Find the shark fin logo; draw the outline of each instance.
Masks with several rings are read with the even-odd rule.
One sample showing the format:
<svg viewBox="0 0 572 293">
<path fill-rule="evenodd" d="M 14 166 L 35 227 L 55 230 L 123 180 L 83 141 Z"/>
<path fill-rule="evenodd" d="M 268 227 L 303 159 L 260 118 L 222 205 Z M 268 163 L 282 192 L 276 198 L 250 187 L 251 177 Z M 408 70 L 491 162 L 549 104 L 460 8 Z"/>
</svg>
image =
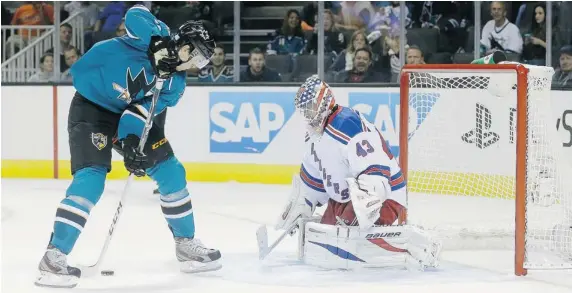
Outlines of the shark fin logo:
<svg viewBox="0 0 572 293">
<path fill-rule="evenodd" d="M 137 75 L 133 78 L 130 68 L 128 66 L 126 74 L 126 88 L 114 82 L 112 85 L 113 87 L 120 94 L 116 97 L 128 104 L 142 91 L 144 96 L 155 87 L 156 79 L 154 75 L 153 78 L 149 83 L 144 68 L 142 68 Z"/>
</svg>

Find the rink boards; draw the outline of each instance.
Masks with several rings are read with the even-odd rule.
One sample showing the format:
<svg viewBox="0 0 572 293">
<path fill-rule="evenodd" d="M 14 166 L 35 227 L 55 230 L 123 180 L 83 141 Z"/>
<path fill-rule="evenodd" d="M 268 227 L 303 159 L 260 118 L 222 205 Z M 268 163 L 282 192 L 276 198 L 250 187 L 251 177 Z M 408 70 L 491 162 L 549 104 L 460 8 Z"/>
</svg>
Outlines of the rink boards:
<svg viewBox="0 0 572 293">
<path fill-rule="evenodd" d="M 188 179 L 195 181 L 229 181 L 271 183 L 289 183 L 293 174 L 297 172 L 304 149 L 304 126 L 294 110 L 293 101 L 297 87 L 196 86 L 188 88 L 177 106 L 168 110 L 167 121 L 167 136 L 178 158 L 186 166 Z M 70 178 L 70 157 L 68 145 L 67 116 L 74 89 L 70 86 L 3 86 L 1 107 L 2 121 L 2 177 L 21 178 Z M 357 109 L 378 127 L 395 155 L 399 157 L 399 88 L 378 88 L 336 87 L 334 91 L 339 104 Z M 496 156 L 514 152 L 514 145 L 511 141 L 511 108 L 501 103 L 497 104 L 488 104 L 493 120 L 493 130 L 498 129 L 500 141 L 488 148 L 480 148 L 460 140 L 463 133 L 445 138 L 454 151 L 454 155 L 474 160 L 477 166 L 483 165 L 483 158 L 494 161 Z M 554 127 L 558 143 L 565 160 L 572 166 L 572 92 L 552 91 L 549 127 Z M 475 125 L 475 113 L 460 115 L 443 106 L 431 115 L 447 115 L 461 120 L 461 125 Z M 127 174 L 123 167 L 121 159 L 114 151 L 113 158 L 113 169 L 108 178 L 114 179 L 125 178 Z M 481 173 L 481 170 L 455 170 L 453 159 L 442 164 L 443 170 L 434 171 L 454 173 L 457 177 L 473 176 L 467 172 Z M 412 145 L 415 138 L 414 130 L 425 122 L 421 119 L 411 119 L 409 127 Z M 474 93 L 464 91 L 464 95 L 454 94 L 470 100 L 480 98 Z M 501 176 L 509 175 L 514 171 L 508 166 L 507 170 L 499 170 Z M 422 140 L 414 143 L 422 145 L 426 142 Z M 474 112 L 474 102 L 470 108 Z"/>
</svg>

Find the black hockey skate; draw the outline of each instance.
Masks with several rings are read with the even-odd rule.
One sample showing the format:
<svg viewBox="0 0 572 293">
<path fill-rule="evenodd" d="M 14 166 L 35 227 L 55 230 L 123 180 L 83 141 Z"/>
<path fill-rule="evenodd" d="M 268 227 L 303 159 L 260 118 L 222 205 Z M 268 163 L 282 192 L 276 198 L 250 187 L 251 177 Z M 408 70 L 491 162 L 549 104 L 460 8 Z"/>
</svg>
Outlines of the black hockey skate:
<svg viewBox="0 0 572 293">
<path fill-rule="evenodd" d="M 210 271 L 214 271 L 222 268 L 222 264 L 220 263 L 221 255 L 220 251 L 215 249 L 211 249 L 204 247 L 200 240 L 196 239 L 175 237 L 176 249 L 176 255 L 179 262 L 181 271 L 187 273 L 194 273 Z"/>
<path fill-rule="evenodd" d="M 80 269 L 67 265 L 67 255 L 51 245 L 50 244 L 38 267 L 39 273 L 35 283 L 35 285 L 44 287 L 65 288 L 72 288 L 76 286 L 81 275 Z"/>
</svg>

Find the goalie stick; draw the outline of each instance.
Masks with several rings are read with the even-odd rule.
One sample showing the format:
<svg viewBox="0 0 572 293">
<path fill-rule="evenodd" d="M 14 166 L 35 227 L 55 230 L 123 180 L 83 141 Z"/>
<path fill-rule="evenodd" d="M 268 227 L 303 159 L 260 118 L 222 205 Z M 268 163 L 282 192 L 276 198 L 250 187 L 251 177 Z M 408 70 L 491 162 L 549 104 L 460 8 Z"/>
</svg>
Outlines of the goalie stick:
<svg viewBox="0 0 572 293">
<path fill-rule="evenodd" d="M 259 252 L 259 259 L 262 260 L 287 236 L 285 235 L 293 235 L 298 228 L 304 229 L 304 223 L 308 221 L 308 219 L 298 218 L 290 224 L 278 238 L 269 246 L 268 243 L 268 238 L 267 229 L 266 225 L 261 225 L 258 229 L 256 233 Z M 302 240 L 301 236 L 298 240 Z M 304 233 L 302 230 L 300 233 Z"/>
<path fill-rule="evenodd" d="M 99 274 L 99 270 L 107 251 L 115 229 L 123 210 L 123 208 L 127 195 L 135 176 L 131 173 L 130 173 L 124 188 L 111 225 L 103 247 L 95 264 L 88 266 L 79 266 L 82 273 L 82 277 L 90 277 Z M 142 154 L 149 132 L 152 127 L 154 114 L 156 105 L 165 80 L 158 78 L 155 85 L 155 90 L 153 94 L 148 116 L 145 122 L 145 126 L 138 146 L 138 151 Z"/>
</svg>

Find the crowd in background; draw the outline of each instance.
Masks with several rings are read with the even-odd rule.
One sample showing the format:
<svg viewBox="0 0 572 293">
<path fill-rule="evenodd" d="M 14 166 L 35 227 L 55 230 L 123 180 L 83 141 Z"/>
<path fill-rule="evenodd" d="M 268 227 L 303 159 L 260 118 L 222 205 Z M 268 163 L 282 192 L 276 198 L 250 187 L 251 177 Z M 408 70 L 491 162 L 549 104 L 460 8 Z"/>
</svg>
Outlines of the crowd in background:
<svg viewBox="0 0 572 293">
<path fill-rule="evenodd" d="M 481 2 L 481 22 L 479 47 L 475 48 L 474 3 L 463 1 L 428 1 L 406 2 L 404 27 L 400 25 L 400 3 L 395 1 L 326 1 L 323 17 L 325 79 L 333 83 L 397 82 L 401 66 L 401 54 L 407 64 L 436 63 L 471 63 L 476 49 L 481 57 L 497 50 L 506 52 L 510 60 L 528 64 L 553 66 L 556 71 L 552 84 L 572 87 L 572 17 L 572 2 Z M 73 1 L 64 3 L 60 12 L 60 72 L 54 74 L 54 48 L 46 50 L 33 66 L 38 70 L 26 80 L 30 82 L 72 81 L 69 71 L 70 66 L 96 43 L 126 34 L 124 16 L 129 8 L 136 4 L 145 5 L 160 19 L 173 29 L 189 19 L 201 19 L 214 34 L 218 44 L 210 65 L 202 70 L 194 69 L 188 71 L 190 82 L 232 82 L 235 73 L 240 72 L 240 82 L 264 82 L 299 81 L 316 72 L 318 47 L 318 2 L 241 2 L 241 29 L 260 32 L 254 36 L 241 36 L 241 68 L 233 68 L 231 59 L 233 46 L 233 3 L 201 1 L 157 2 L 146 1 L 136 2 L 113 1 L 97 2 Z M 54 7 L 52 2 L 35 2 L 2 3 L 2 25 L 54 25 Z M 19 30 L 9 36 L 3 28 L 3 62 L 29 46 L 42 31 Z M 79 12 L 83 18 L 83 52 L 70 43 L 74 27 L 64 21 Z M 277 6 L 284 8 L 277 20 L 247 13 L 249 8 L 268 8 Z M 547 42 L 547 21 L 551 24 L 551 47 Z M 547 5 L 552 5 L 552 19 L 547 19 Z M 406 43 L 401 47 L 400 36 L 402 32 L 406 34 Z M 546 60 L 547 50 L 551 52 L 552 60 Z"/>
</svg>

